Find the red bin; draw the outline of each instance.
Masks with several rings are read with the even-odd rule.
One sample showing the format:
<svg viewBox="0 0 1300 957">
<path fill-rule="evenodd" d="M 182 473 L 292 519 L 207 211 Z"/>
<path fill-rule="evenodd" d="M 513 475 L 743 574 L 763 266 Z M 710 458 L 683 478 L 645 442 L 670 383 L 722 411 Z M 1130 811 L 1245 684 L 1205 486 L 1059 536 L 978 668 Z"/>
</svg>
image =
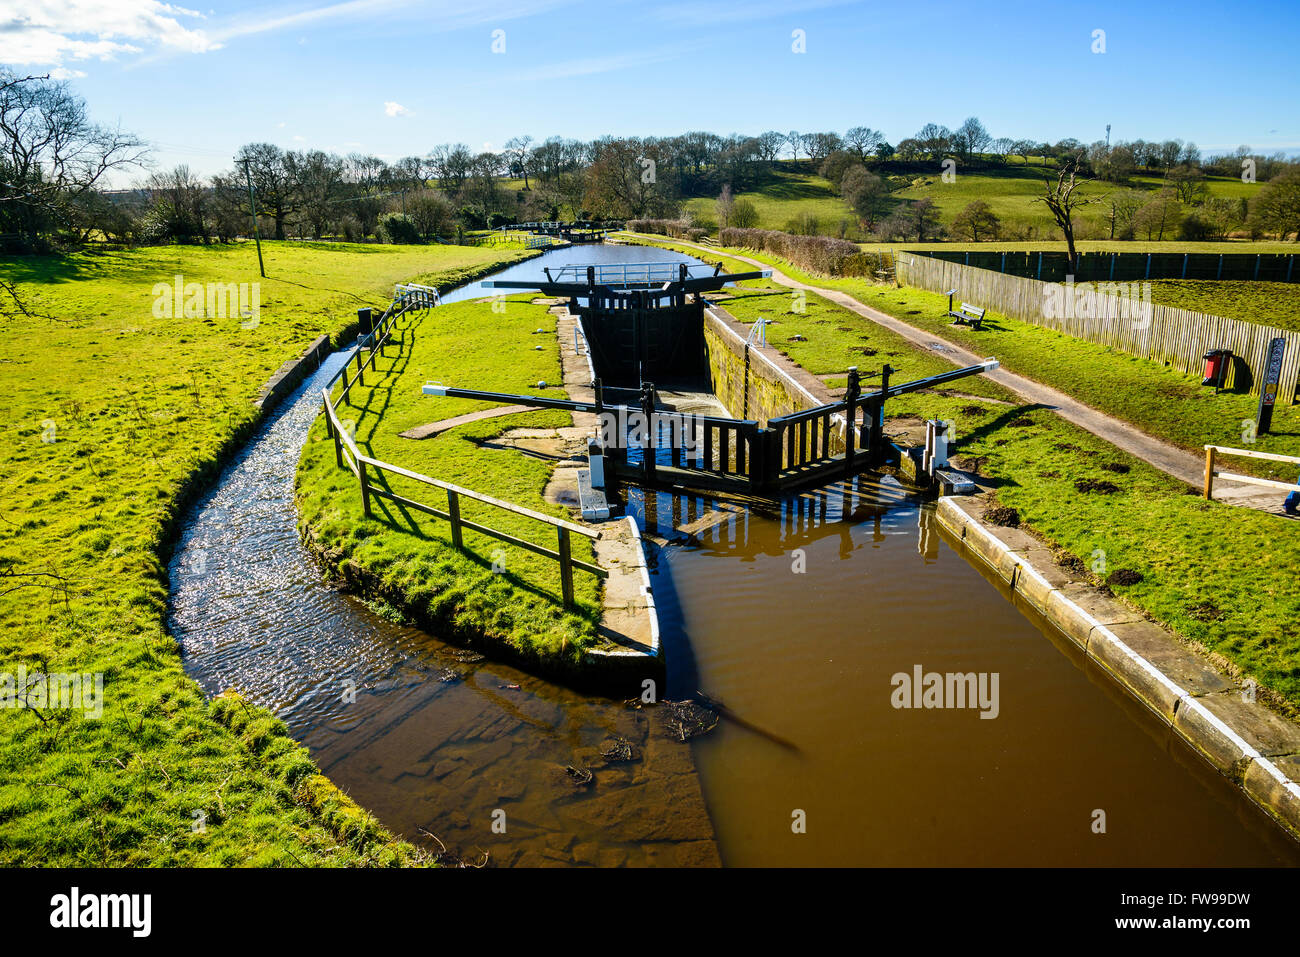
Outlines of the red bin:
<svg viewBox="0 0 1300 957">
<path fill-rule="evenodd" d="M 1230 349 L 1217 349 L 1204 353 L 1204 376 L 1202 386 L 1215 386 L 1216 392 L 1223 387 L 1232 354 Z"/>
</svg>

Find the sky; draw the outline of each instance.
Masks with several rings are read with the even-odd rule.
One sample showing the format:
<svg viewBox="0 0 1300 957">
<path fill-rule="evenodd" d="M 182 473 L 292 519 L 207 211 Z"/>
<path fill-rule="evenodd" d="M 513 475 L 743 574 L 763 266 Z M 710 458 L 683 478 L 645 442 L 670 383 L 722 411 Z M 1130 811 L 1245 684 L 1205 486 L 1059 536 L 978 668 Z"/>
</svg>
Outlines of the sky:
<svg viewBox="0 0 1300 957">
<path fill-rule="evenodd" d="M 372 153 L 390 161 L 427 152 L 437 144 L 463 142 L 475 150 L 498 149 L 513 136 L 671 135 L 695 129 L 753 134 L 769 129 L 840 132 L 859 124 L 881 130 L 895 144 L 930 121 L 954 128 L 974 114 L 995 137 L 1092 140 L 1141 138 L 1194 140 L 1206 155 L 1246 144 L 1259 153 L 1300 152 L 1299 2 L 1101 2 L 837 2 L 833 0 L 771 0 L 651 3 L 644 0 L 432 0 L 236 0 L 195 9 L 148 0 L 0 0 L 0 62 L 17 72 L 65 78 L 87 102 L 92 119 L 129 130 L 153 143 L 158 168 L 185 163 L 202 176 L 229 168 L 240 144 L 269 141 L 288 148 Z"/>
</svg>

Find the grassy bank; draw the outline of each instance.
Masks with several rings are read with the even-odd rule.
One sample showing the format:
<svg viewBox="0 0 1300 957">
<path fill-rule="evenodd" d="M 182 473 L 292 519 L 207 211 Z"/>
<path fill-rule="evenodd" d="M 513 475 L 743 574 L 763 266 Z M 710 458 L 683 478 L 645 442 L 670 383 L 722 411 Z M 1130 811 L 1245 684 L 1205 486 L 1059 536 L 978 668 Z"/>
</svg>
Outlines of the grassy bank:
<svg viewBox="0 0 1300 957">
<path fill-rule="evenodd" d="M 381 499 L 373 502 L 373 519 L 365 519 L 358 484 L 351 472 L 339 469 L 322 418 L 315 424 L 303 452 L 298 479 L 299 511 L 304 530 L 323 558 L 343 576 L 442 636 L 505 648 L 519 657 L 561 670 L 576 663 L 582 650 L 594 643 L 600 610 L 595 578 L 575 572 L 576 613 L 565 613 L 559 604 L 560 580 L 555 561 L 467 530 L 462 552 L 453 548 L 447 522 Z M 515 428 L 550 429 L 572 425 L 569 414 L 556 410 L 540 410 L 481 420 L 417 441 L 398 434 L 412 427 L 489 408 L 483 402 L 423 396 L 421 386 L 427 381 L 491 391 L 524 392 L 564 398 L 561 388 L 536 389 L 538 381 L 557 382 L 561 377 L 554 316 L 525 296 L 506 300 L 505 310 L 497 313 L 487 301 L 450 304 L 409 320 L 401 335 L 401 349 L 393 347 L 337 410 L 340 420 L 354 423 L 357 446 L 368 456 L 542 512 L 567 518 L 567 511 L 542 498 L 551 470 L 547 459 L 491 444 L 501 434 Z M 536 521 L 462 498 L 461 517 L 554 549 L 554 529 Z M 402 496 L 445 510 L 445 493 L 401 477 L 386 475 L 373 479 Z M 583 538 L 574 540 L 574 557 L 591 561 L 590 544 Z"/>
<path fill-rule="evenodd" d="M 354 320 L 357 307 L 385 305 L 395 281 L 418 280 L 448 284 L 524 254 L 471 248 L 364 246 L 264 242 L 268 277 L 260 280 L 252 246 L 156 248 L 66 257 L 4 259 L 0 267 L 38 316 L 9 321 L 10 346 L 0 364 L 3 441 L 0 451 L 0 673 L 47 672 L 103 674 L 103 716 L 70 709 L 0 708 L 0 862 L 71 865 L 345 864 L 401 863 L 413 855 L 327 782 L 273 716 L 232 696 L 208 703 L 183 670 L 175 642 L 165 630 L 166 552 L 186 504 L 255 426 L 254 398 L 262 382 L 321 333 L 336 334 Z M 155 316 L 155 286 L 178 275 L 186 282 L 260 282 L 260 316 Z"/>
<path fill-rule="evenodd" d="M 914 393 L 889 401 L 888 415 L 946 419 L 953 423 L 957 462 L 976 471 L 995 487 L 998 499 L 1059 551 L 1061 560 L 1093 569 L 1099 585 L 1120 569 L 1137 572 L 1141 579 L 1126 585 L 1114 580 L 1106 587 L 1241 675 L 1254 677 L 1283 710 L 1300 714 L 1300 597 L 1294 587 L 1300 540 L 1291 526 L 1271 515 L 1199 499 L 1184 484 L 1045 409 L 1023 403 L 991 381 L 973 378 L 952 385 L 965 394 Z M 952 368 L 946 360 L 849 311 L 809 293 L 806 313 L 796 313 L 790 289 L 749 281 L 722 305 L 744 322 L 763 316 L 778 320 L 769 332 L 769 342 L 829 381 L 852 364 L 871 372 L 886 360 L 908 379 Z M 916 324 L 917 315 L 931 315 L 940 296 L 852 282 L 849 287 L 864 301 Z M 979 354 L 1004 358 L 1004 341 L 973 332 L 967 345 Z M 1051 360 L 1046 346 L 1033 360 L 1069 370 L 1073 355 Z M 745 266 L 723 251 L 715 257 L 732 270 Z M 933 328 L 946 336 L 953 329 L 935 318 Z M 823 286 L 837 286 L 836 281 L 800 276 Z M 1156 377 L 1145 384 L 1169 386 L 1169 379 Z M 784 273 L 797 275 L 787 264 L 776 262 Z"/>
</svg>

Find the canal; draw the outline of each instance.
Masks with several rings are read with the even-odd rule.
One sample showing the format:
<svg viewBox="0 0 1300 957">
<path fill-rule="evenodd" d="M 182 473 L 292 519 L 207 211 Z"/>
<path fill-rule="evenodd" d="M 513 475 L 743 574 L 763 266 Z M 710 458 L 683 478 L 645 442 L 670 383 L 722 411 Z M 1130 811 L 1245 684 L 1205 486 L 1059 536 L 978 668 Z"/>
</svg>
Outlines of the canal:
<svg viewBox="0 0 1300 957">
<path fill-rule="evenodd" d="M 395 832 L 425 845 L 491 864 L 965 865 L 1250 865 L 1300 862 L 1300 849 L 1241 795 L 954 550 L 923 505 L 890 479 L 867 478 L 757 508 L 694 496 L 633 492 L 628 505 L 647 530 L 669 669 L 667 697 L 680 699 L 703 689 L 739 717 L 685 743 L 658 708 L 586 696 L 459 650 L 327 586 L 296 535 L 292 485 L 302 443 L 319 410 L 319 388 L 343 359 L 337 354 L 273 414 L 190 514 L 171 564 L 170 624 L 190 672 L 209 695 L 233 688 L 277 713 L 333 780 Z M 995 709 L 895 709 L 892 676 L 922 671 L 997 675 Z M 643 247 L 586 246 L 559 250 L 496 274 L 493 279 L 540 277 L 541 265 L 603 261 L 688 261 L 688 257 Z M 594 768 L 594 784 L 582 788 L 565 768 Z M 443 296 L 445 302 L 491 293 L 469 288 Z"/>
</svg>

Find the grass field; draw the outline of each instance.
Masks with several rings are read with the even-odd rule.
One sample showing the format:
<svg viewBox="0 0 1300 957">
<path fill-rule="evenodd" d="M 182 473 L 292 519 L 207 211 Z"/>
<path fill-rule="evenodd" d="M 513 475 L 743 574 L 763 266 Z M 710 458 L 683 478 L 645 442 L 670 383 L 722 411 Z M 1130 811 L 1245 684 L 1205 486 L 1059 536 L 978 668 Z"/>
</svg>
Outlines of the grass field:
<svg viewBox="0 0 1300 957">
<path fill-rule="evenodd" d="M 98 720 L 71 709 L 0 708 L 0 862 L 44 865 L 395 864 L 413 856 L 318 774 L 309 758 L 271 714 L 224 698 L 209 704 L 183 670 L 176 643 L 165 630 L 166 548 L 187 503 L 256 423 L 251 401 L 269 375 L 321 333 L 337 334 L 353 320 L 358 306 L 386 304 L 394 281 L 451 283 L 524 254 L 471 248 L 265 243 L 268 278 L 261 280 L 261 315 L 255 326 L 239 317 L 155 318 L 154 283 L 259 282 L 253 247 L 167 247 L 56 258 L 9 258 L 0 264 L 32 308 L 48 316 L 9 320 L 9 344 L 0 363 L 0 464 L 0 671 L 102 673 L 104 712 Z M 205 830 L 192 828 L 196 809 L 208 814 Z"/>
<path fill-rule="evenodd" d="M 1198 280 L 1160 280 L 1151 282 L 1153 302 L 1185 309 L 1277 327 L 1290 331 L 1300 332 L 1300 283 Z"/>
<path fill-rule="evenodd" d="M 811 174 L 793 172 L 778 168 L 759 190 L 737 193 L 738 198 L 742 197 L 752 202 L 759 216 L 758 227 L 778 230 L 785 229 L 787 223 L 803 212 L 818 217 L 822 233 L 832 233 L 840 220 L 856 223 L 856 217 L 851 209 L 824 178 Z M 701 220 L 717 226 L 716 198 L 692 198 L 685 203 L 687 210 Z"/>
<path fill-rule="evenodd" d="M 966 172 L 958 165 L 954 181 L 946 183 L 936 162 L 933 172 L 901 174 L 901 179 L 911 184 L 891 193 L 892 204 L 928 198 L 934 202 L 946 227 L 969 202 L 983 199 L 1001 221 L 1003 233 L 1017 234 L 1033 230 L 1023 238 L 1033 249 L 1043 248 L 1043 241 L 1056 240 L 1060 233 L 1045 205 L 1038 198 L 1043 195 L 1045 172 L 1036 165 L 1011 164 L 1005 167 L 984 167 Z M 736 194 L 753 202 L 759 217 L 758 227 L 779 230 L 801 213 L 811 214 L 819 220 L 819 232 L 834 235 L 841 220 L 856 226 L 857 217 L 825 178 L 784 165 L 777 167 L 759 188 Z M 1080 193 L 1096 201 L 1113 192 L 1130 188 L 1150 192 L 1153 197 L 1162 185 L 1158 176 L 1137 176 L 1127 185 L 1089 181 L 1080 186 Z M 1235 178 L 1206 177 L 1209 196 L 1247 199 L 1259 188 L 1258 184 L 1246 184 Z M 1079 236 L 1087 235 L 1089 230 L 1105 236 L 1105 206 L 1095 202 L 1079 209 Z M 717 226 L 716 197 L 696 197 L 686 202 L 686 209 L 702 221 Z M 1117 248 L 1138 252 L 1137 243 L 1121 243 Z M 1179 244 L 1175 248 L 1189 252 L 1189 244 Z"/>
<path fill-rule="evenodd" d="M 348 563 L 382 583 L 386 601 L 434 626 L 445 638 L 453 630 L 510 644 L 524 657 L 571 665 L 593 641 L 600 612 L 595 578 L 580 572 L 574 576 L 578 613 L 564 613 L 559 603 L 559 576 L 556 562 L 481 534 L 465 532 L 463 553 L 452 548 L 448 523 L 377 499 L 371 521 L 364 518 L 358 484 L 351 472 L 338 469 L 323 418 L 316 423 L 305 446 L 298 478 L 299 518 L 338 566 Z M 551 471 L 547 461 L 515 451 L 480 444 L 516 427 L 547 428 L 572 425 L 568 413 L 542 410 L 473 422 L 425 440 L 404 439 L 397 434 L 414 426 L 487 408 L 483 402 L 423 396 L 420 385 L 431 380 L 467 388 L 565 397 L 562 389 L 535 389 L 537 381 L 557 382 L 561 377 L 554 316 L 526 296 L 506 300 L 505 312 L 494 313 L 490 303 L 453 303 L 408 320 L 401 351 L 390 347 L 364 386 L 354 386 L 347 402 L 336 407 L 340 419 L 355 421 L 357 445 L 366 455 L 546 513 L 567 518 L 566 509 L 546 503 L 542 495 Z M 556 535 L 548 525 L 462 498 L 462 517 L 553 549 Z M 382 476 L 396 494 L 441 508 L 446 506 L 444 493 L 397 476 Z M 574 539 L 574 557 L 591 561 L 589 541 Z"/>
<path fill-rule="evenodd" d="M 1040 407 L 1025 405 L 993 382 L 972 377 L 952 387 L 981 399 L 918 392 L 889 401 L 889 416 L 914 415 L 952 420 L 960 462 L 992 480 L 1001 503 L 1018 509 L 1024 523 L 1088 567 L 1103 552 L 1108 572 L 1132 568 L 1144 577 L 1134 585 L 1112 585 L 1114 592 L 1278 695 L 1274 702 L 1294 715 L 1300 712 L 1300 595 L 1294 587 L 1300 542 L 1291 525 L 1272 515 L 1199 499 L 1182 483 Z M 910 290 L 802 276 L 823 286 L 840 286 L 872 306 L 949 337 L 1022 373 L 1082 385 L 1092 405 L 1112 391 L 1131 401 L 1120 408 L 1187 439 L 1201 430 L 1215 430 L 1223 444 L 1238 444 L 1230 420 L 1254 400 L 1234 396 L 1231 410 L 1215 404 L 1207 392 L 1156 364 L 1083 350 L 1070 352 L 1071 339 L 1030 326 L 957 336 L 934 312 L 942 297 Z M 872 322 L 809 293 L 806 314 L 796 313 L 789 289 L 749 281 L 722 305 L 743 322 L 772 317 L 769 342 L 829 381 L 853 364 L 872 372 L 887 360 L 904 380 L 951 369 L 951 364 Z M 1300 449 L 1300 420 L 1292 407 L 1277 430 L 1288 434 L 1262 438 L 1260 447 Z M 1076 482 L 1111 482 L 1114 493 L 1080 492 Z M 746 268 L 723 251 L 716 257 L 732 269 Z M 775 262 L 786 274 L 797 274 L 788 264 Z"/>
</svg>

